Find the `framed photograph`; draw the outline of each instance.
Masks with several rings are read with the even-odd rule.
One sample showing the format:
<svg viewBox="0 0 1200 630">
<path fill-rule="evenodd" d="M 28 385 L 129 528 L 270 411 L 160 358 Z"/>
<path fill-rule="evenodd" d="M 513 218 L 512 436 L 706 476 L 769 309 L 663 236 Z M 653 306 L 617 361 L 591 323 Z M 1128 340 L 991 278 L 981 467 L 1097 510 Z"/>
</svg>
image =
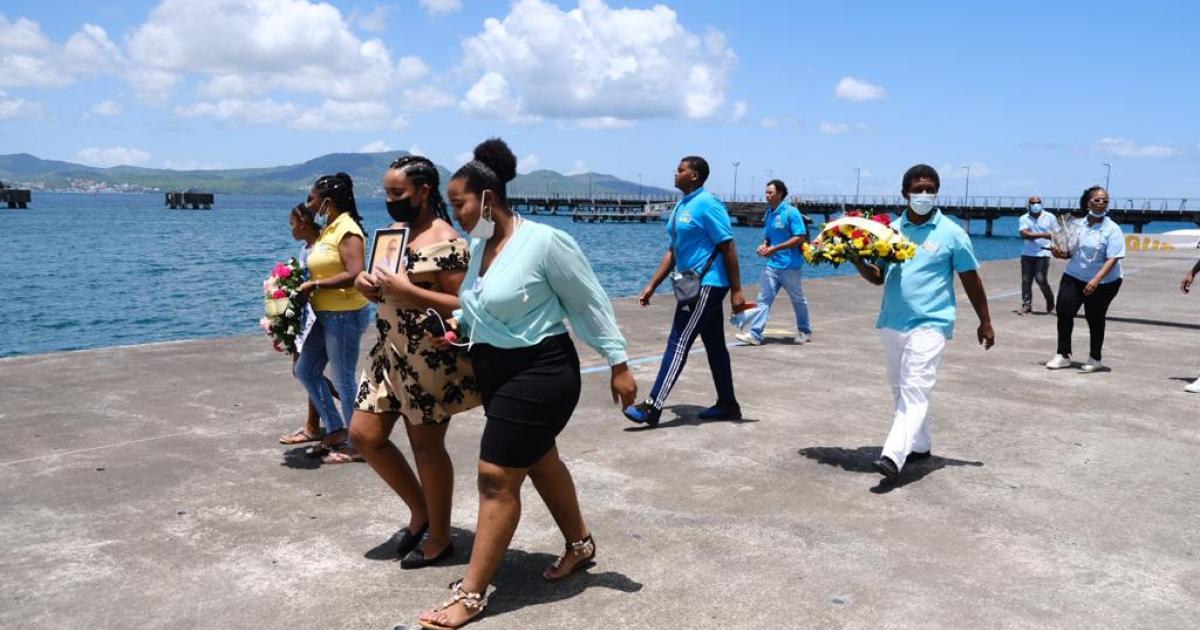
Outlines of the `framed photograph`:
<svg viewBox="0 0 1200 630">
<path fill-rule="evenodd" d="M 379 229 L 375 231 L 368 264 L 366 270 L 370 272 L 381 267 L 392 273 L 398 273 L 406 264 L 406 254 L 409 231 L 407 227 L 397 228 Z"/>
</svg>

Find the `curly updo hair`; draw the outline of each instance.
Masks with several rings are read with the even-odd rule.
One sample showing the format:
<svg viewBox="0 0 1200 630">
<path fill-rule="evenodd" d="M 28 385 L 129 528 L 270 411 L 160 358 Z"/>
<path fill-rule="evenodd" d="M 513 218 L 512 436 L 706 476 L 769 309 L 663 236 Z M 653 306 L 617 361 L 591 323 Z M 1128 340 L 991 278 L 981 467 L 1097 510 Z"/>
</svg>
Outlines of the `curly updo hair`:
<svg viewBox="0 0 1200 630">
<path fill-rule="evenodd" d="M 491 191 L 497 198 L 501 205 L 507 206 L 506 185 L 517 176 L 517 159 L 507 144 L 501 138 L 493 138 L 480 143 L 474 150 L 473 155 L 474 159 L 463 166 L 454 173 L 452 179 L 465 178 L 468 191 L 481 196 L 484 191 Z"/>
</svg>

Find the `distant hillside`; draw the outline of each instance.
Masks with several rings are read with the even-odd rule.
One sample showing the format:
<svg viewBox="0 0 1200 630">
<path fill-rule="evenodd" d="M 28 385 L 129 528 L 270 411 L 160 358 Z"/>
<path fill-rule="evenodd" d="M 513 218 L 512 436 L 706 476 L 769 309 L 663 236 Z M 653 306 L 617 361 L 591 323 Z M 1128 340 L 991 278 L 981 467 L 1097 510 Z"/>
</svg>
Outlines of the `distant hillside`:
<svg viewBox="0 0 1200 630">
<path fill-rule="evenodd" d="M 376 153 L 337 153 L 324 155 L 299 164 L 262 168 L 185 171 L 124 166 L 100 168 L 67 162 L 41 159 L 29 154 L 0 155 L 0 181 L 10 184 L 29 184 L 48 189 L 66 189 L 78 186 L 81 180 L 111 185 L 129 185 L 166 190 L 194 189 L 219 194 L 243 193 L 252 194 L 293 194 L 306 190 L 318 176 L 343 171 L 349 173 L 356 183 L 356 191 L 364 195 L 381 194 L 380 181 L 388 165 L 397 158 L 409 154 L 402 151 Z M 516 178 L 508 187 L 511 194 L 581 194 L 589 191 L 589 174 L 566 175 L 550 170 L 539 170 Z M 638 194 L 638 183 L 625 181 L 610 175 L 591 174 L 592 190 L 598 194 Z M 642 187 L 642 193 L 667 194 L 671 192 L 653 187 Z M 439 165 L 444 183 L 451 173 Z"/>
</svg>

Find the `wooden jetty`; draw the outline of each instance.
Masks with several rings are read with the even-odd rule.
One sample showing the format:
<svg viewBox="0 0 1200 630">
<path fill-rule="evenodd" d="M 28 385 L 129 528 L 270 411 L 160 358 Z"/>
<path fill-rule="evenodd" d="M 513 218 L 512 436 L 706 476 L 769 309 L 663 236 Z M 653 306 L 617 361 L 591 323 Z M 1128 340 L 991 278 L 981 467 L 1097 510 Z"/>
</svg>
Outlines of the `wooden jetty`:
<svg viewBox="0 0 1200 630">
<path fill-rule="evenodd" d="M 32 198 L 31 191 L 26 189 L 9 188 L 0 181 L 0 203 L 6 203 L 9 209 L 26 209 Z"/>
<path fill-rule="evenodd" d="M 211 193 L 205 193 L 190 191 L 182 192 L 169 192 L 165 193 L 165 205 L 172 209 L 211 209 L 214 202 L 214 195 Z"/>
</svg>

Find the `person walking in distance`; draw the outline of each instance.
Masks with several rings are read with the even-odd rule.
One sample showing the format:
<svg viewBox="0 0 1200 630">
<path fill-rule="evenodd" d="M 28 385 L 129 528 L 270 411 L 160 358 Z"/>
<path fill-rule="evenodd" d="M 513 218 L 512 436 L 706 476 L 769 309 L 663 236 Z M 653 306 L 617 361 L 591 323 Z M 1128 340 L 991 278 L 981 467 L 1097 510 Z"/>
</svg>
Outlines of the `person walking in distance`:
<svg viewBox="0 0 1200 630">
<path fill-rule="evenodd" d="M 764 239 L 757 249 L 757 255 L 767 259 L 762 275 L 755 309 L 751 310 L 749 330 L 735 336 L 748 345 L 761 345 L 771 306 L 781 288 L 786 291 L 792 303 L 796 322 L 797 334 L 793 341 L 802 344 L 810 341 L 812 333 L 808 305 L 803 289 L 803 269 L 805 262 L 800 248 L 808 239 L 807 224 L 798 209 L 785 202 L 789 190 L 782 180 L 773 180 L 767 183 L 765 194 L 769 209 L 764 219 Z"/>
<path fill-rule="evenodd" d="M 1019 217 L 1019 234 L 1023 241 L 1021 260 L 1021 288 L 1022 306 L 1019 314 L 1032 314 L 1032 284 L 1036 282 L 1045 299 L 1047 313 L 1053 312 L 1055 303 L 1054 295 L 1047 277 L 1051 256 L 1051 232 L 1057 228 L 1057 219 L 1050 213 L 1043 209 L 1041 197 L 1034 195 L 1029 198 L 1027 204 L 1027 213 Z"/>
</svg>

